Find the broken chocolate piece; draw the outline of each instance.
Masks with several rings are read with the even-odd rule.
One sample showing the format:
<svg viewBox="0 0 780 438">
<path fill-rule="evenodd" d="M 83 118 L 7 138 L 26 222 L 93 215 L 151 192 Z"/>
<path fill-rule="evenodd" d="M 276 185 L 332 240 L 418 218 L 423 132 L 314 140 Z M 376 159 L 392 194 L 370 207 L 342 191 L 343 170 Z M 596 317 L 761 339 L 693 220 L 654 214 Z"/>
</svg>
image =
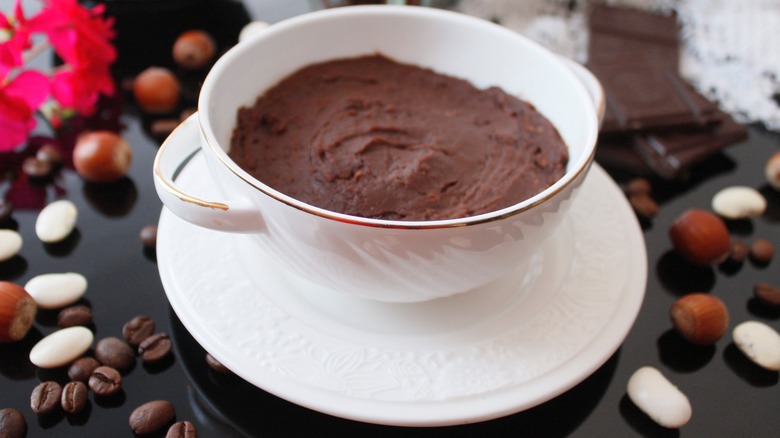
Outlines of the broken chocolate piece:
<svg viewBox="0 0 780 438">
<path fill-rule="evenodd" d="M 746 127 L 736 122 L 727 114 L 720 112 L 720 122 L 712 128 L 695 131 L 690 130 L 661 132 L 657 133 L 651 132 L 635 134 L 633 144 L 635 150 L 659 176 L 666 178 L 676 178 L 682 170 L 690 167 L 719 152 L 729 145 L 739 142 L 747 138 L 747 131 Z"/>
</svg>

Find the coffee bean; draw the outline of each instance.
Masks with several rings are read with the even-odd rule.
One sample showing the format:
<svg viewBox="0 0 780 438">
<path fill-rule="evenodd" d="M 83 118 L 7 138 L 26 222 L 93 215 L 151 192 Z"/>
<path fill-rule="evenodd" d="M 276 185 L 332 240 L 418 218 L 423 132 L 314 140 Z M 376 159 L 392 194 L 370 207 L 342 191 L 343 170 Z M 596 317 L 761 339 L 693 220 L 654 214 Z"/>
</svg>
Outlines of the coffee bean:
<svg viewBox="0 0 780 438">
<path fill-rule="evenodd" d="M 115 337 L 107 337 L 100 340 L 96 343 L 94 353 L 97 360 L 102 364 L 113 368 L 121 372 L 128 372 L 135 364 L 136 357 L 133 349 L 124 341 Z"/>
<path fill-rule="evenodd" d="M 141 342 L 154 333 L 155 327 L 155 322 L 145 315 L 138 315 L 129 321 L 123 326 L 122 333 L 126 341 L 133 347 L 138 347 L 141 343 Z"/>
<path fill-rule="evenodd" d="M 61 328 L 76 326 L 86 326 L 92 323 L 93 319 L 93 315 L 92 311 L 88 306 L 82 305 L 74 305 L 62 309 L 58 315 L 57 320 L 57 325 Z"/>
<path fill-rule="evenodd" d="M 209 366 L 215 371 L 221 373 L 228 373 L 231 371 L 210 354 L 206 353 L 206 361 Z"/>
<path fill-rule="evenodd" d="M 129 424 L 132 430 L 135 434 L 142 435 L 150 434 L 161 430 L 170 424 L 175 420 L 175 410 L 174 406 L 171 402 L 164 400 L 154 400 L 146 403 L 136 408 L 131 414 L 129 418 Z"/>
<path fill-rule="evenodd" d="M 774 246 L 771 242 L 766 239 L 757 239 L 751 244 L 750 249 L 750 256 L 753 261 L 759 264 L 764 265 L 769 263 L 774 256 L 775 251 Z"/>
<path fill-rule="evenodd" d="M 143 227 L 141 231 L 139 236 L 144 247 L 151 249 L 156 249 L 157 231 L 158 231 L 157 226 L 153 225 L 148 225 Z"/>
<path fill-rule="evenodd" d="M 14 209 L 13 204 L 9 201 L 4 200 L 0 199 L 0 223 L 4 222 L 10 219 Z"/>
<path fill-rule="evenodd" d="M 773 306 L 780 306 L 780 287 L 767 283 L 759 283 L 754 286 L 754 295 L 757 299 L 766 304 Z"/>
<path fill-rule="evenodd" d="M 31 395 L 30 401 L 33 412 L 38 415 L 43 415 L 51 413 L 60 405 L 60 399 L 62 392 L 62 388 L 57 382 L 51 381 L 46 381 L 37 385 L 34 389 Z"/>
<path fill-rule="evenodd" d="M 88 386 L 96 395 L 103 396 L 108 396 L 113 395 L 119 392 L 121 388 L 122 380 L 121 374 L 114 368 L 107 366 L 98 366 L 93 372 L 88 381 Z"/>
<path fill-rule="evenodd" d="M 85 384 L 79 381 L 71 381 L 64 386 L 62 391 L 61 402 L 62 409 L 69 414 L 76 414 L 82 411 L 86 405 L 87 401 L 88 389 Z"/>
<path fill-rule="evenodd" d="M 93 357 L 86 356 L 78 359 L 71 364 L 67 373 L 69 378 L 74 381 L 79 381 L 84 383 L 88 382 L 94 370 L 100 366 L 100 363 Z"/>
<path fill-rule="evenodd" d="M 651 219 L 657 215 L 659 207 L 656 201 L 648 195 L 644 194 L 634 194 L 629 196 L 629 202 L 633 210 L 640 218 Z"/>
<path fill-rule="evenodd" d="M 158 333 L 148 337 L 139 345 L 138 350 L 139 355 L 145 363 L 154 363 L 158 362 L 167 356 L 170 352 L 172 348 L 172 342 L 168 335 L 163 333 Z"/>
<path fill-rule="evenodd" d="M 166 438 L 197 438 L 197 432 L 194 425 L 188 421 L 180 421 L 173 424 L 169 429 L 166 435 Z"/>
<path fill-rule="evenodd" d="M 49 144 L 46 144 L 39 148 L 36 152 L 35 158 L 42 162 L 48 163 L 52 168 L 56 168 L 60 167 L 63 163 L 63 155 L 61 151 L 54 146 Z"/>
<path fill-rule="evenodd" d="M 652 191 L 652 185 L 648 179 L 640 177 L 636 177 L 627 182 L 623 187 L 624 191 L 627 195 L 651 195 Z"/>
<path fill-rule="evenodd" d="M 42 161 L 34 157 L 27 157 L 22 164 L 22 171 L 32 180 L 40 180 L 48 177 L 52 174 L 53 169 L 50 163 Z"/>
<path fill-rule="evenodd" d="M 0 410 L 0 437 L 7 438 L 21 438 L 25 436 L 27 427 L 25 419 L 21 411 L 14 408 L 4 408 Z"/>
</svg>

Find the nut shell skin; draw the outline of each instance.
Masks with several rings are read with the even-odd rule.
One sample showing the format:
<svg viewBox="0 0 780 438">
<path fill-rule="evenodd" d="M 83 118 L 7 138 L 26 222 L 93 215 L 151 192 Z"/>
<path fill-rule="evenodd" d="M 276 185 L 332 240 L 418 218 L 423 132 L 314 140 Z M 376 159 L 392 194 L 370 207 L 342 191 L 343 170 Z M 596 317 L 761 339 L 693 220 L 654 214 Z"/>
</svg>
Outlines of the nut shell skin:
<svg viewBox="0 0 780 438">
<path fill-rule="evenodd" d="M 727 308 L 721 300 L 714 296 L 704 293 L 692 293 L 679 298 L 671 307 L 669 312 L 672 323 L 676 331 L 688 341 L 697 345 L 712 345 L 722 338 L 728 330 L 729 322 L 729 316 Z"/>
<path fill-rule="evenodd" d="M 708 211 L 694 208 L 686 211 L 673 222 L 668 231 L 670 239 L 674 247 L 681 256 L 691 263 L 700 266 L 707 266 L 724 261 L 729 255 L 731 248 L 731 240 L 729 232 L 723 220 L 716 215 Z"/>
<path fill-rule="evenodd" d="M 87 181 L 99 183 L 105 183 L 117 181 L 126 175 L 132 161 L 133 152 L 131 146 L 119 135 L 110 131 L 94 131 L 80 136 L 73 151 L 73 161 L 76 171 Z"/>
<path fill-rule="evenodd" d="M 20 286 L 10 282 L 0 281 L 0 343 L 4 343 L 18 341 L 26 336 L 35 318 L 37 311 L 37 306 L 33 298 Z"/>
</svg>

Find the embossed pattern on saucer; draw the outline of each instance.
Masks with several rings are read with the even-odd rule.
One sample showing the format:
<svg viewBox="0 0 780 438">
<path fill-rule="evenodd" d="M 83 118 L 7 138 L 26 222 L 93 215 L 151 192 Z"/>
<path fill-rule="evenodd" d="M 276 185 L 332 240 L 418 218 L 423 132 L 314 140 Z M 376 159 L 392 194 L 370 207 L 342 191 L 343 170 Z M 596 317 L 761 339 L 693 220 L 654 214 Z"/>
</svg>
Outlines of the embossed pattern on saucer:
<svg viewBox="0 0 780 438">
<path fill-rule="evenodd" d="M 167 298 L 185 327 L 203 347 L 243 379 L 275 395 L 314 410 L 354 420 L 393 425 L 432 426 L 476 422 L 518 412 L 553 398 L 588 377 L 616 351 L 633 323 L 643 299 L 647 273 L 644 240 L 635 218 L 620 190 L 602 169 L 595 164 L 569 217 L 560 230 L 529 263 L 497 282 L 461 295 L 419 304 L 389 304 L 356 299 L 291 276 L 276 268 L 274 260 L 248 255 L 247 236 L 213 232 L 188 224 L 163 209 L 159 224 L 158 263 Z M 207 170 L 199 153 L 186 165 L 178 180 L 206 195 L 211 192 L 196 175 Z"/>
</svg>

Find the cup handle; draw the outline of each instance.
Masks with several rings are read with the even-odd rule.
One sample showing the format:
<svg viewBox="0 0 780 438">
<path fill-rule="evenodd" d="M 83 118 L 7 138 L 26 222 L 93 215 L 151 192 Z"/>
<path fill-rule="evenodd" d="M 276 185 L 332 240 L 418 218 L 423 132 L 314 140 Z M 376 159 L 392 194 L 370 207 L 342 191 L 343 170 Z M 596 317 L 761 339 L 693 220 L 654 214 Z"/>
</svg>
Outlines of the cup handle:
<svg viewBox="0 0 780 438">
<path fill-rule="evenodd" d="M 597 113 L 599 128 L 603 121 L 606 108 L 605 96 L 603 88 L 598 80 L 587 68 L 576 62 L 568 58 L 561 56 L 561 59 L 580 80 L 585 87 L 592 99 Z"/>
<path fill-rule="evenodd" d="M 209 201 L 187 194 L 173 179 L 181 165 L 200 149 L 198 113 L 194 113 L 180 124 L 161 145 L 155 158 L 153 169 L 154 182 L 156 191 L 166 208 L 182 219 L 199 226 L 220 231 L 243 233 L 256 233 L 265 230 L 265 222 L 255 206 L 248 200 L 239 199 L 224 201 Z"/>
</svg>

